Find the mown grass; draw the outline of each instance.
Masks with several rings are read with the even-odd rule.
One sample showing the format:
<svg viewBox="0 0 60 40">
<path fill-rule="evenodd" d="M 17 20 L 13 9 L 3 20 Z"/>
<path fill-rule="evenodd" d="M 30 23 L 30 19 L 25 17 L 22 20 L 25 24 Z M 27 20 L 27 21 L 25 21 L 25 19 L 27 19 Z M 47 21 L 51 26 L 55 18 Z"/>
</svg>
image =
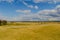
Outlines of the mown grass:
<svg viewBox="0 0 60 40">
<path fill-rule="evenodd" d="M 9 26 L 0 26 L 0 40 L 60 40 L 60 24 L 49 24 L 37 25 L 36 24 L 34 25 L 30 24 L 32 25 L 27 25 L 21 26 L 23 25 L 19 26 L 13 26 L 15 25 Z"/>
</svg>

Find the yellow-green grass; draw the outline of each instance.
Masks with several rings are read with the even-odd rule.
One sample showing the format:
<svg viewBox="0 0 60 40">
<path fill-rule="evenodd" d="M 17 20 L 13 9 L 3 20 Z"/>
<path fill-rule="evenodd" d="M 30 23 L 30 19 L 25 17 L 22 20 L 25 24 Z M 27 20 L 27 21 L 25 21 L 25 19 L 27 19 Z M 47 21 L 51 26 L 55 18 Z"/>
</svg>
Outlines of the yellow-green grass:
<svg viewBox="0 0 60 40">
<path fill-rule="evenodd" d="M 26 25 L 14 26 L 15 25 L 10 26 L 6 25 L 7 26 L 0 26 L 0 40 L 60 40 L 60 24 L 48 24 L 38 25 L 34 24 L 36 25 L 30 24 L 32 25 Z"/>
</svg>

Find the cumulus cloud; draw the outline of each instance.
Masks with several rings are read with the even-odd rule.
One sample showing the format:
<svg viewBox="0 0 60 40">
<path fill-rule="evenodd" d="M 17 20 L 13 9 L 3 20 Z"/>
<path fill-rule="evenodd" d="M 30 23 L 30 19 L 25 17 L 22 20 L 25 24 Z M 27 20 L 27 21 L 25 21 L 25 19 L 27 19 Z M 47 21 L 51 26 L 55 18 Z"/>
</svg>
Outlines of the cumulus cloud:
<svg viewBox="0 0 60 40">
<path fill-rule="evenodd" d="M 30 12 L 29 14 L 25 15 L 20 15 L 16 18 L 15 16 L 15 20 L 22 21 L 60 21 L 60 10 L 58 9 L 60 9 L 59 5 L 54 9 L 48 10 L 50 9 L 44 10 L 38 11 L 38 12 L 34 14 Z M 58 10 L 59 10 L 59 11 L 58 12 Z"/>
</svg>

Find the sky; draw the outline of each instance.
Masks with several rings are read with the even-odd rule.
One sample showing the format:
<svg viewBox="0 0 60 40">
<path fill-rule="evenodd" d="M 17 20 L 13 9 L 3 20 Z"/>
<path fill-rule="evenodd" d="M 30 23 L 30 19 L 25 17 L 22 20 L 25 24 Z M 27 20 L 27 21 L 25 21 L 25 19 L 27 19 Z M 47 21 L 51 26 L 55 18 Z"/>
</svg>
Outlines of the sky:
<svg viewBox="0 0 60 40">
<path fill-rule="evenodd" d="M 0 20 L 14 21 L 60 21 L 60 0 L 0 0 Z"/>
</svg>

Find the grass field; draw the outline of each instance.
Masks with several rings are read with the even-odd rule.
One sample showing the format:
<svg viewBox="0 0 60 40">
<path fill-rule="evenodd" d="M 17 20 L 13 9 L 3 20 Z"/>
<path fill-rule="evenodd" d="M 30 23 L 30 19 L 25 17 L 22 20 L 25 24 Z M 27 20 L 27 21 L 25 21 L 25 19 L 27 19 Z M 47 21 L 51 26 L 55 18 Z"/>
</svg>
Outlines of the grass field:
<svg viewBox="0 0 60 40">
<path fill-rule="evenodd" d="M 0 40 L 60 40 L 60 24 L 53 24 L 55 23 L 49 24 L 35 24 L 31 23 L 30 25 L 18 25 L 20 26 L 16 25 L 10 25 L 0 26 Z"/>
</svg>

